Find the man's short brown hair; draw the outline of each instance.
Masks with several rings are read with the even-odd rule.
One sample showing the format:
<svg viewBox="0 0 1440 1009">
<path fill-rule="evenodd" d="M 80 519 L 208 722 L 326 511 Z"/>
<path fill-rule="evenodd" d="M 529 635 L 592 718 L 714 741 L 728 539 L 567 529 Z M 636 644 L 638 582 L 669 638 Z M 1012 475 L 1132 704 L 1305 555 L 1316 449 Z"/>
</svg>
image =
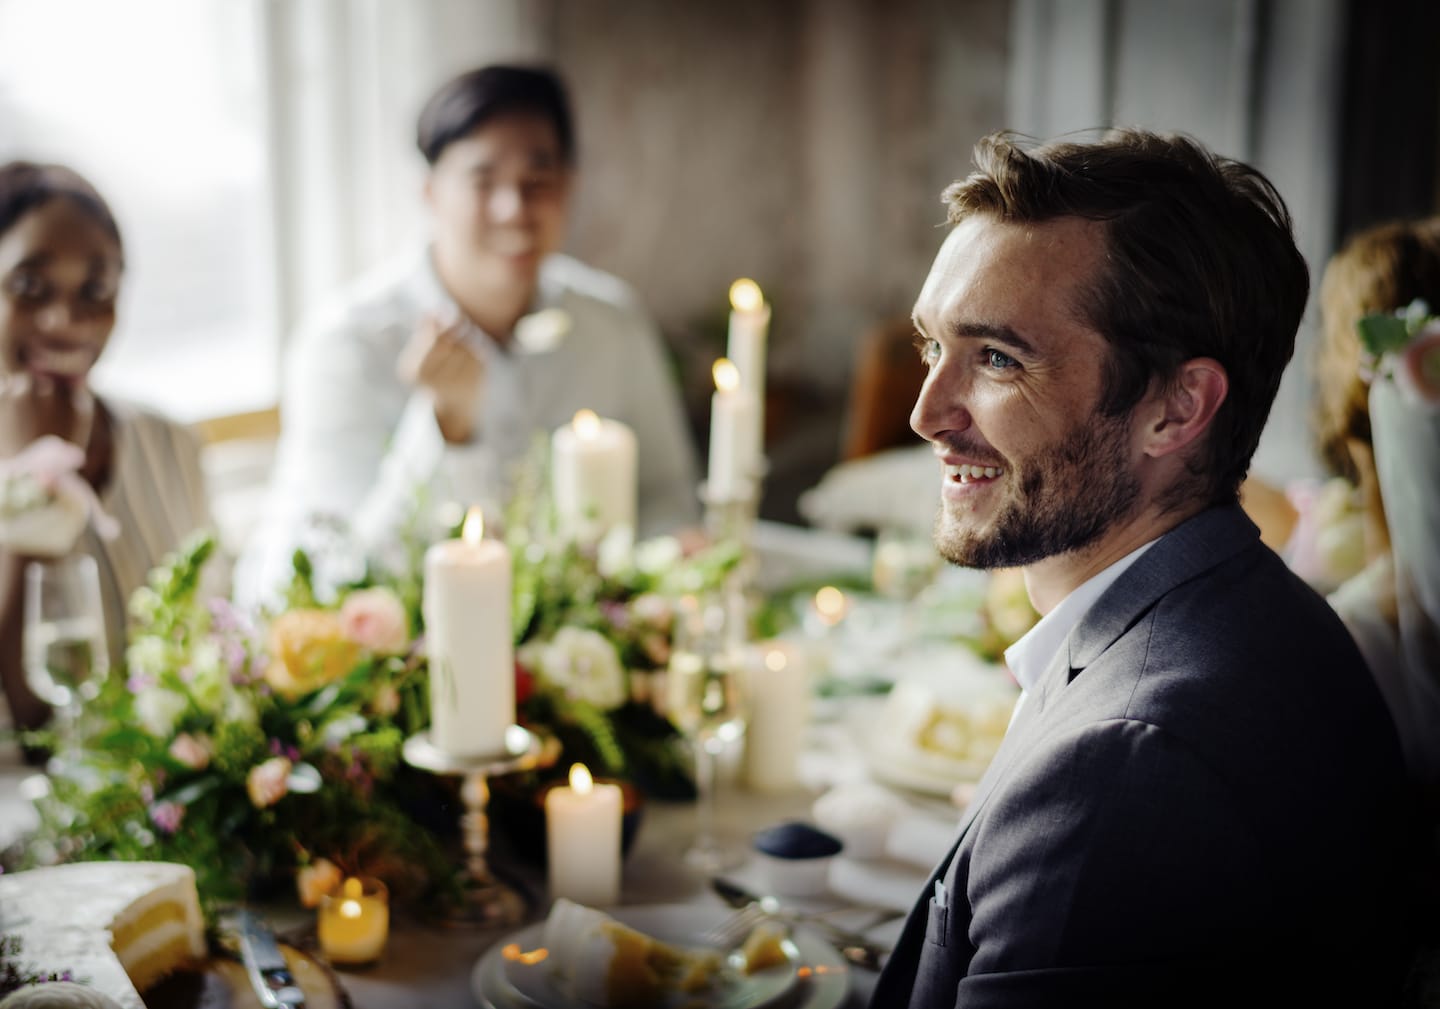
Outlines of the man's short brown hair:
<svg viewBox="0 0 1440 1009">
<path fill-rule="evenodd" d="M 1192 478 L 1175 491 L 1191 499 L 1196 493 L 1215 504 L 1235 501 L 1293 348 L 1310 285 L 1306 265 L 1294 242 L 1290 214 L 1274 186 L 1254 167 L 1213 154 L 1189 137 L 1122 128 L 1091 142 L 1055 142 L 1026 149 L 1012 133 L 997 133 L 982 139 L 975 148 L 976 171 L 944 192 L 952 223 L 979 213 L 1010 223 L 1042 222 L 1069 216 L 1104 222 L 1107 242 L 1106 258 L 1081 312 L 1112 346 L 1100 408 L 1112 417 L 1130 411 L 1155 381 L 1170 383 L 1185 360 L 1206 356 L 1220 362 L 1229 376 L 1229 390 L 1201 447 L 1188 461 Z"/>
</svg>

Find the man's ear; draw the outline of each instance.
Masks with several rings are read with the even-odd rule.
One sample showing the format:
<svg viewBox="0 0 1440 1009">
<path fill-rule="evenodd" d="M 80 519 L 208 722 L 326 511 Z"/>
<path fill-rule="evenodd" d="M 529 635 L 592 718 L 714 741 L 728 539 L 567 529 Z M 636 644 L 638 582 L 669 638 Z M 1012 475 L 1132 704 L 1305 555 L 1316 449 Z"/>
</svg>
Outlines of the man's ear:
<svg viewBox="0 0 1440 1009">
<path fill-rule="evenodd" d="M 1142 425 L 1138 432 L 1145 454 L 1158 458 L 1175 452 L 1194 442 L 1204 435 L 1228 393 L 1228 376 L 1221 363 L 1209 358 L 1196 358 L 1184 362 L 1172 382 L 1153 392 L 1141 405 Z"/>
</svg>

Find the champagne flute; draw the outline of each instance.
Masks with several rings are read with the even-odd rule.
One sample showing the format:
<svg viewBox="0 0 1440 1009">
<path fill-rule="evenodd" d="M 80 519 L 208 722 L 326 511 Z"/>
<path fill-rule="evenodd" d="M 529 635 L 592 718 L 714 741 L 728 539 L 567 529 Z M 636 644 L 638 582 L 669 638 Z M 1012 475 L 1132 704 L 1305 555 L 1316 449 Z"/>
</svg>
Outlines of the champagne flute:
<svg viewBox="0 0 1440 1009">
<path fill-rule="evenodd" d="M 688 864 L 708 874 L 737 866 L 744 858 L 743 850 L 721 841 L 713 829 L 717 765 L 722 752 L 745 733 L 746 711 L 742 688 L 741 653 L 727 630 L 727 608 L 719 601 L 685 596 L 677 609 L 675 643 L 667 673 L 667 716 L 692 744 L 695 759 L 697 798 L 697 830 L 695 840 L 684 856 Z"/>
<path fill-rule="evenodd" d="M 55 709 L 55 730 L 60 740 L 60 766 L 64 765 L 63 755 L 76 747 L 79 721 L 84 702 L 95 698 L 109 668 L 98 572 L 93 556 L 75 554 L 58 559 L 32 562 L 26 567 L 23 642 L 24 666 L 28 688 Z"/>
</svg>

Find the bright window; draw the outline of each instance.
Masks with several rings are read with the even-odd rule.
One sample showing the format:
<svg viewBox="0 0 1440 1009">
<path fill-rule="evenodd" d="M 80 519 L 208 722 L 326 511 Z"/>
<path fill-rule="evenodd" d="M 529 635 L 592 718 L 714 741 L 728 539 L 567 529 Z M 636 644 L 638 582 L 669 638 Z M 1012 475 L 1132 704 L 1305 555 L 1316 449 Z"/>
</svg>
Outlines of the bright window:
<svg viewBox="0 0 1440 1009">
<path fill-rule="evenodd" d="M 187 420 L 257 409 L 275 402 L 278 371 L 265 136 L 260 4 L 214 0 L 0 0 L 0 161 L 18 158 L 68 164 L 90 179 L 105 196 L 119 220 L 128 255 L 119 323 L 95 376 L 99 389 L 147 403 Z"/>
</svg>

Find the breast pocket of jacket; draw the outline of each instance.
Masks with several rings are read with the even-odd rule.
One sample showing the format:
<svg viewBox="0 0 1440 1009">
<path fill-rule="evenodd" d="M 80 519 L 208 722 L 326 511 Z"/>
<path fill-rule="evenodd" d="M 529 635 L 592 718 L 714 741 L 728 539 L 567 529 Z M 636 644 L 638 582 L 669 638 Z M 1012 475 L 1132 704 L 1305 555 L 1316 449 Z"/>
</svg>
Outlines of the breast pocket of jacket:
<svg viewBox="0 0 1440 1009">
<path fill-rule="evenodd" d="M 936 880 L 935 891 L 929 902 L 926 941 L 928 945 L 943 947 L 948 946 L 948 934 L 950 918 L 949 896 L 942 881 Z"/>
</svg>

